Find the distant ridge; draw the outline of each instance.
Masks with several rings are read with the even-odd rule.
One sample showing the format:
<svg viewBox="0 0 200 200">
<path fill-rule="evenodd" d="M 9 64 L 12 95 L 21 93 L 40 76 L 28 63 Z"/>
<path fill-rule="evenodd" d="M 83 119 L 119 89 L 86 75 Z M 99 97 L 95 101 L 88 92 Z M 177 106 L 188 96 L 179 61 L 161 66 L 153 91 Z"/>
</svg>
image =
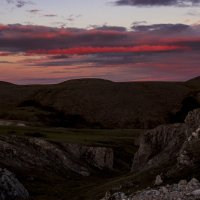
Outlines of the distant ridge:
<svg viewBox="0 0 200 200">
<path fill-rule="evenodd" d="M 10 85 L 14 86 L 17 85 L 9 82 L 1 81 L 0 80 L 0 85 L 8 85 L 12 86 Z"/>
<path fill-rule="evenodd" d="M 98 83 L 111 83 L 114 81 L 104 79 L 94 78 L 84 78 L 80 79 L 74 79 L 68 80 L 60 83 L 58 84 L 62 84 L 77 83 L 91 83 L 89 82 Z"/>
<path fill-rule="evenodd" d="M 112 81 L 107 79 L 95 78 L 81 78 L 77 79 L 72 79 L 64 81 L 59 83 L 51 84 L 28 84 L 22 85 L 21 86 L 48 86 L 68 84 L 75 83 L 181 83 L 181 81 L 148 81 L 119 81 L 121 82 L 116 81 Z M 186 81 L 182 81 L 182 83 L 194 83 L 200 82 L 200 76 L 196 76 L 198 77 L 195 77 Z M 20 85 L 20 84 L 17 84 L 9 82 L 4 81 L 0 81 L 0 85 L 7 85 L 20 86 Z"/>
<path fill-rule="evenodd" d="M 199 88 L 200 84 L 200 76 L 198 76 L 196 77 L 191 79 L 187 81 L 186 82 L 187 85 L 197 88 Z"/>
<path fill-rule="evenodd" d="M 185 82 L 192 82 L 196 81 L 194 82 L 199 81 L 200 83 L 200 76 L 196 76 L 198 77 L 195 77 L 191 79 L 190 79 L 187 81 Z"/>
</svg>

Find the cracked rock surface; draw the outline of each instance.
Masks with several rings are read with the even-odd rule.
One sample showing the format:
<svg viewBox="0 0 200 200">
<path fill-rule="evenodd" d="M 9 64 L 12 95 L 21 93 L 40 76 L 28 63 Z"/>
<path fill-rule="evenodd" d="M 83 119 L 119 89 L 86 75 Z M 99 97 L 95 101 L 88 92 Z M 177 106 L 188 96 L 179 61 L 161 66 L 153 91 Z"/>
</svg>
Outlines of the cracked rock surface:
<svg viewBox="0 0 200 200">
<path fill-rule="evenodd" d="M 5 169 L 0 169 L 0 200 L 19 200 L 26 199 L 29 197 L 29 193 L 28 192 L 24 187 L 16 178 L 14 174 L 9 171 Z"/>
</svg>

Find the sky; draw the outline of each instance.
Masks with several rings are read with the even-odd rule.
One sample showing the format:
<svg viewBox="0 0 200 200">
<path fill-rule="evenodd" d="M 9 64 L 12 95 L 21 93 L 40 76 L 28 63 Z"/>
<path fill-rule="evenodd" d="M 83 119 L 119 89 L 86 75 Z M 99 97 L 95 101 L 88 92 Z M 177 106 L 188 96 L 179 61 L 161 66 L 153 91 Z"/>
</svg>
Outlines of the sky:
<svg viewBox="0 0 200 200">
<path fill-rule="evenodd" d="M 200 61 L 199 57 L 200 49 L 200 0 L 0 0 L 0 80 L 20 84 L 35 84 L 58 83 L 69 79 L 86 78 L 99 78 L 122 82 L 129 81 L 184 81 L 200 75 Z"/>
</svg>

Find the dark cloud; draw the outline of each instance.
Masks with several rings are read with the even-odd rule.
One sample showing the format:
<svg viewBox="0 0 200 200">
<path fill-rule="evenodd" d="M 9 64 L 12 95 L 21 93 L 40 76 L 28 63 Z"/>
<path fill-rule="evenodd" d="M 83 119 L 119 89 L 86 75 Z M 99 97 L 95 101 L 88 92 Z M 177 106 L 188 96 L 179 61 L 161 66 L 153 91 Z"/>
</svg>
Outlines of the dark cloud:
<svg viewBox="0 0 200 200">
<path fill-rule="evenodd" d="M 103 30 L 107 31 L 105 30 L 110 31 L 108 30 L 115 31 L 123 31 L 121 32 L 126 31 L 128 30 L 124 27 L 118 26 L 106 26 L 108 25 L 101 26 L 97 26 L 94 25 L 90 27 L 93 28 L 97 30 Z"/>
<path fill-rule="evenodd" d="M 27 10 L 27 12 L 34 14 L 36 14 L 42 10 L 36 9 L 30 9 L 32 10 Z"/>
<path fill-rule="evenodd" d="M 80 14 L 76 15 L 72 14 L 70 15 L 66 18 L 64 16 L 64 20 L 69 21 L 67 22 L 72 22 L 81 17 L 83 16 Z"/>
<path fill-rule="evenodd" d="M 34 3 L 34 2 L 27 0 L 7 0 L 5 1 L 9 4 L 13 4 L 17 7 L 19 8 L 23 7 L 27 5 L 33 5 Z"/>
<path fill-rule="evenodd" d="M 195 51 L 200 49 L 200 41 L 199 37 L 200 33 L 200 26 L 191 26 L 183 24 L 164 24 L 142 25 L 136 25 L 132 27 L 132 31 L 128 31 L 124 27 L 106 26 L 98 27 L 89 30 L 85 29 L 71 28 L 56 28 L 40 26 L 15 24 L 13 25 L 0 25 L 0 51 L 10 53 L 39 54 L 44 54 L 58 56 L 78 54 L 80 55 L 84 54 L 113 53 L 141 53 L 139 52 L 148 53 L 152 52 L 155 53 L 173 51 L 185 51 L 190 49 Z"/>
<path fill-rule="evenodd" d="M 55 14 L 46 14 L 42 16 L 46 17 L 57 17 L 57 15 Z"/>
<path fill-rule="evenodd" d="M 132 24 L 132 26 L 136 26 L 144 24 L 147 24 L 147 21 L 134 21 Z"/>
<path fill-rule="evenodd" d="M 12 62 L 6 61 L 0 61 L 0 64 L 12 64 Z"/>
<path fill-rule="evenodd" d="M 51 56 L 52 59 L 65 59 L 71 57 L 68 55 L 54 55 L 56 56 Z"/>
<path fill-rule="evenodd" d="M 116 5 L 122 6 L 121 5 L 138 6 L 193 6 L 198 5 L 200 4 L 200 0 L 118 0 L 117 2 L 116 0 Z"/>
<path fill-rule="evenodd" d="M 35 26 L 27 25 L 25 26 L 17 24 L 13 24 L 15 25 L 0 26 L 0 50 L 8 50 L 14 52 L 20 52 L 42 48 L 47 49 L 63 48 L 67 48 L 89 46 L 97 46 L 101 47 L 106 45 L 107 46 L 120 45 L 127 44 L 128 34 L 120 31 L 112 30 L 106 30 L 108 31 L 92 29 L 94 30 L 89 30 L 74 28 L 55 28 L 39 26 Z"/>
<path fill-rule="evenodd" d="M 92 63 L 94 67 L 102 67 L 107 66 L 107 65 L 116 67 L 119 66 L 130 64 L 140 63 L 143 62 L 147 62 L 149 61 L 149 57 L 147 57 L 141 54 L 134 54 L 136 55 L 129 53 L 118 53 L 116 54 L 110 53 L 103 54 L 87 55 L 82 55 L 78 57 L 70 56 L 66 58 L 58 57 L 50 57 L 45 61 L 41 61 L 31 64 L 31 65 L 43 67 L 62 66 L 67 66 L 65 67 L 71 68 L 71 66 L 79 66 L 79 65 L 83 66 L 83 65 L 87 66 L 89 64 L 87 63 Z"/>
<path fill-rule="evenodd" d="M 181 24 L 161 24 L 145 25 L 136 25 L 134 24 L 131 28 L 136 31 L 146 32 L 149 31 L 147 32 L 151 31 L 155 31 L 157 32 L 159 31 L 167 33 L 166 32 L 174 33 L 184 31 L 187 29 L 190 29 L 190 26 L 189 25 Z"/>
</svg>

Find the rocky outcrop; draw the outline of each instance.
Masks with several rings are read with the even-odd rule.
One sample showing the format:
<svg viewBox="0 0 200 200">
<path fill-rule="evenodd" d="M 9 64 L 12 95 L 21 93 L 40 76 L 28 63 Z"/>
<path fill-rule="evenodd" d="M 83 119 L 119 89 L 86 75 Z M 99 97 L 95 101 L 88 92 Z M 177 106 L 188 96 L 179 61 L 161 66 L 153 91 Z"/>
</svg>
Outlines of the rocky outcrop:
<svg viewBox="0 0 200 200">
<path fill-rule="evenodd" d="M 26 199 L 29 197 L 29 193 L 28 192 L 20 182 L 15 178 L 14 174 L 9 171 L 5 169 L 1 169 L 0 167 L 0 200 L 19 200 Z"/>
<path fill-rule="evenodd" d="M 155 181 L 154 185 L 158 186 L 162 184 L 163 182 L 163 181 L 160 175 L 157 175 Z"/>
<path fill-rule="evenodd" d="M 190 127 L 191 127 L 193 131 L 194 131 L 200 127 L 200 109 L 196 109 L 192 111 L 188 113 L 188 114 L 185 120 L 185 124 L 186 124 Z"/>
<path fill-rule="evenodd" d="M 134 158 L 133 162 L 132 171 L 135 171 L 139 169 L 160 165 L 162 163 L 171 161 L 176 160 L 177 155 L 175 153 L 179 151 L 187 137 L 191 133 L 191 129 L 185 124 L 173 124 L 171 125 L 162 125 L 152 130 L 149 130 L 145 132 L 140 142 L 140 146 L 139 149 L 135 155 Z"/>
<path fill-rule="evenodd" d="M 111 148 L 99 147 L 88 147 L 90 148 L 85 148 L 84 154 L 83 154 L 85 158 L 88 162 L 92 162 L 93 164 L 93 166 L 97 167 L 99 169 L 105 169 L 103 168 L 112 169 L 113 167 L 113 162 L 114 158 L 113 151 Z"/>
<path fill-rule="evenodd" d="M 82 145 L 75 144 L 71 144 L 59 143 L 51 142 L 42 138 L 19 137 L 15 136 L 0 136 L 0 164 L 13 168 L 30 171 L 32 169 L 40 171 L 43 171 L 47 173 L 51 172 L 68 176 L 75 174 L 85 176 L 89 176 L 93 171 L 105 169 L 112 170 L 113 166 L 113 150 L 109 148 L 99 147 L 90 147 Z"/>
<path fill-rule="evenodd" d="M 72 156 L 73 155 L 77 160 L 83 160 L 89 165 L 91 165 L 101 170 L 104 169 L 108 169 L 112 170 L 113 166 L 113 162 L 114 158 L 113 150 L 111 148 L 101 147 L 90 147 L 82 145 L 76 144 L 62 144 L 64 148 L 68 150 Z"/>
<path fill-rule="evenodd" d="M 182 180 L 177 184 L 167 185 L 156 188 L 149 188 L 141 191 L 137 191 L 137 192 L 130 195 L 126 195 L 126 194 L 122 192 L 118 192 L 113 194 L 107 193 L 105 197 L 100 200 L 192 200 L 199 199 L 200 197 L 200 184 L 198 180 L 194 178 L 189 182 L 185 181 L 187 180 Z"/>
<path fill-rule="evenodd" d="M 196 110 L 189 112 L 185 120 L 185 123 L 180 124 L 162 125 L 154 129 L 146 131 L 141 140 L 139 149 L 135 155 L 133 160 L 132 171 L 140 170 L 145 168 L 158 166 L 165 163 L 170 164 L 177 164 L 177 168 L 190 167 L 194 167 L 196 162 L 196 164 L 200 163 L 199 155 L 200 143 L 200 109 L 196 109 Z"/>
<path fill-rule="evenodd" d="M 200 128 L 197 128 L 196 130 L 192 132 L 192 133 L 183 144 L 178 156 L 177 161 L 178 162 L 177 164 L 179 168 L 191 168 L 198 167 L 198 166 L 200 162 L 199 151 L 200 153 Z"/>
</svg>

